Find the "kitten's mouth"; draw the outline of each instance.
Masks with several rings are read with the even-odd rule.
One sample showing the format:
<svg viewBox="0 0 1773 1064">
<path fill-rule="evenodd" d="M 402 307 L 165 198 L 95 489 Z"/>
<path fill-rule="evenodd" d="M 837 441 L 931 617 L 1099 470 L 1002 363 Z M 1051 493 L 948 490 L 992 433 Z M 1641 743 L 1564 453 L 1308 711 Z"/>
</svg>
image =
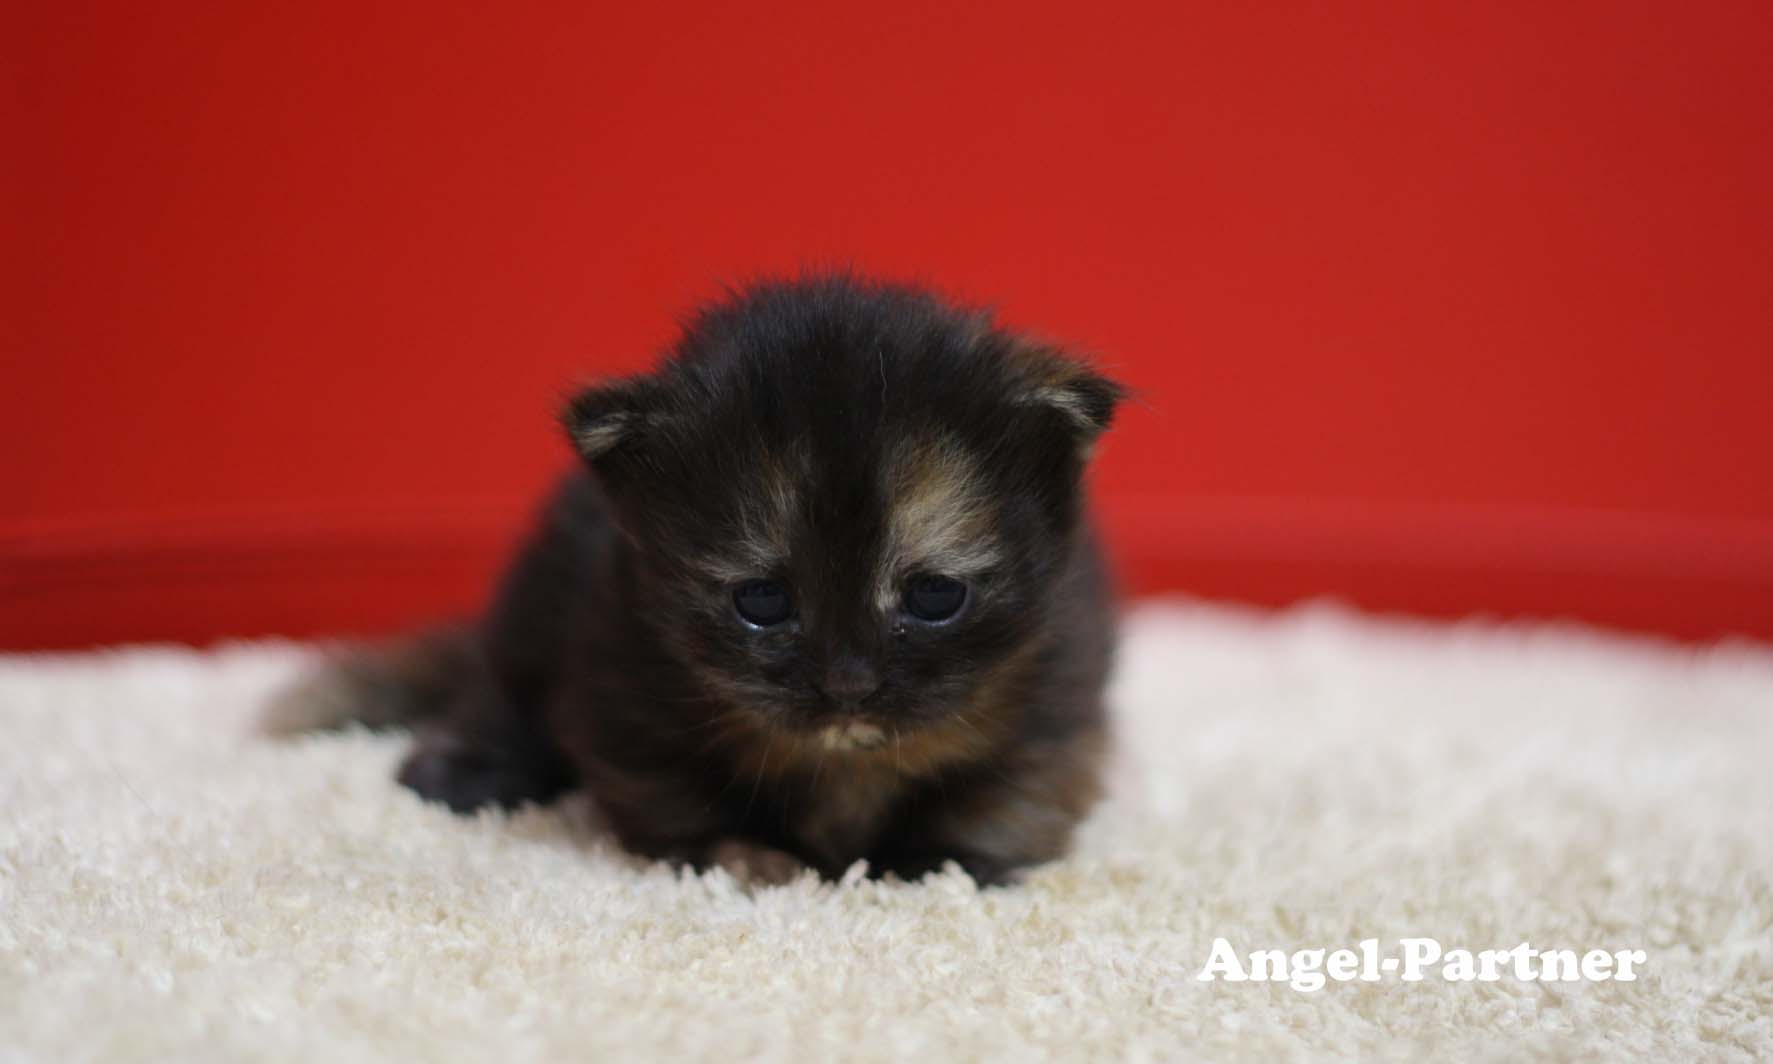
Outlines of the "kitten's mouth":
<svg viewBox="0 0 1773 1064">
<path fill-rule="evenodd" d="M 825 749 L 835 751 L 852 751 L 877 749 L 887 744 L 888 736 L 881 727 L 868 721 L 850 716 L 827 724 L 818 731 L 818 739 Z"/>
</svg>

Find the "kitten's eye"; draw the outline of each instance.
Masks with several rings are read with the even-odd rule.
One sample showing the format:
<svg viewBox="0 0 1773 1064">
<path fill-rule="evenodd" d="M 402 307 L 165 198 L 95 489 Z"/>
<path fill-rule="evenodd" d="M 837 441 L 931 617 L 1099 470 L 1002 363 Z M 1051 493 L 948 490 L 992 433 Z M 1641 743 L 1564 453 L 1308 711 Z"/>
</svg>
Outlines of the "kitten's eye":
<svg viewBox="0 0 1773 1064">
<path fill-rule="evenodd" d="M 911 578 L 907 585 L 904 596 L 905 608 L 915 617 L 926 622 L 938 622 L 950 619 L 959 611 L 967 596 L 967 586 L 946 576 L 922 574 Z"/>
<path fill-rule="evenodd" d="M 777 581 L 765 580 L 752 580 L 743 584 L 735 590 L 733 597 L 736 609 L 742 618 L 749 623 L 761 627 L 769 627 L 780 623 L 788 618 L 791 612 L 791 601 L 786 587 Z"/>
</svg>

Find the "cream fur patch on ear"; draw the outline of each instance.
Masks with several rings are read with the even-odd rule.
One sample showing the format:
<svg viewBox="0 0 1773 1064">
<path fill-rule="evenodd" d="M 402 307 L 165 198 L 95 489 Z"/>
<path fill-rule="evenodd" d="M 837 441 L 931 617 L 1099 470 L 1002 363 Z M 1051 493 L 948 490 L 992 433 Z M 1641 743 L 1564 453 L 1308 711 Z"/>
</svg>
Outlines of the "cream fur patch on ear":
<svg viewBox="0 0 1773 1064">
<path fill-rule="evenodd" d="M 1020 404 L 1044 406 L 1063 415 L 1078 438 L 1087 445 L 1108 428 L 1117 405 L 1124 396 L 1124 388 L 1097 373 L 1085 364 L 1043 347 L 1026 347 L 1011 357 L 1021 365 L 1026 377 L 1026 390 L 1016 398 Z"/>
<path fill-rule="evenodd" d="M 610 412 L 595 419 L 573 424 L 570 428 L 570 434 L 575 445 L 581 454 L 588 459 L 596 459 L 615 447 L 631 431 L 638 419 L 635 415 L 625 412 Z"/>
<path fill-rule="evenodd" d="M 574 395 L 561 414 L 561 422 L 574 446 L 585 459 L 594 462 L 646 432 L 650 418 L 656 413 L 658 384 L 654 379 L 642 376 L 613 380 L 586 388 Z"/>
<path fill-rule="evenodd" d="M 901 581 L 912 572 L 925 571 L 955 577 L 976 576 L 1001 563 L 1002 556 L 995 532 L 989 487 L 971 455 L 953 439 L 940 437 L 921 439 L 901 448 L 890 460 L 887 476 L 888 519 L 887 532 L 876 578 L 876 597 L 882 611 L 890 611 L 898 601 Z"/>
<path fill-rule="evenodd" d="M 1100 430 L 1091 411 L 1085 403 L 1082 396 L 1064 386 L 1040 385 L 1025 395 L 1022 400 L 1027 403 L 1047 405 L 1058 410 L 1069 418 L 1079 431 L 1093 434 Z"/>
</svg>

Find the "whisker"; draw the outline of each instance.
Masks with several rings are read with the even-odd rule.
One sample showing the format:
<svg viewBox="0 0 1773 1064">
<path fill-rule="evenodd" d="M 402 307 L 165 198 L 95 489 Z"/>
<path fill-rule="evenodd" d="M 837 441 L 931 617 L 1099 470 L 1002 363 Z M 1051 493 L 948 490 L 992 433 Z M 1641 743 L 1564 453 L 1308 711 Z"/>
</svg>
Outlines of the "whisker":
<svg viewBox="0 0 1773 1064">
<path fill-rule="evenodd" d="M 823 766 L 830 752 L 828 748 L 821 743 L 818 757 L 815 764 L 815 769 L 808 790 L 809 799 L 816 793 Z"/>
<path fill-rule="evenodd" d="M 681 738 L 717 725 L 726 724 L 743 718 L 743 711 L 732 709 L 728 709 L 708 719 L 696 722 L 682 728 L 670 734 Z"/>
<path fill-rule="evenodd" d="M 768 762 L 769 756 L 773 749 L 775 735 L 772 733 L 759 764 L 757 774 L 742 819 L 749 820 Z"/>
<path fill-rule="evenodd" d="M 1014 791 L 1030 797 L 1038 797 L 1038 792 L 1030 789 L 1023 783 L 1009 775 L 1004 769 L 992 762 L 983 762 L 975 767 L 983 768 L 999 781 Z M 961 712 L 950 719 L 968 729 L 979 741 L 982 750 L 989 750 L 993 744 L 986 734 Z"/>
<path fill-rule="evenodd" d="M 699 749 L 700 754 L 708 754 L 724 744 L 728 743 L 732 736 L 730 732 L 721 732 L 708 739 Z"/>
<path fill-rule="evenodd" d="M 966 718 L 963 713 L 950 719 L 964 727 L 978 739 L 981 747 L 988 749 L 991 744 L 984 732 Z"/>
</svg>

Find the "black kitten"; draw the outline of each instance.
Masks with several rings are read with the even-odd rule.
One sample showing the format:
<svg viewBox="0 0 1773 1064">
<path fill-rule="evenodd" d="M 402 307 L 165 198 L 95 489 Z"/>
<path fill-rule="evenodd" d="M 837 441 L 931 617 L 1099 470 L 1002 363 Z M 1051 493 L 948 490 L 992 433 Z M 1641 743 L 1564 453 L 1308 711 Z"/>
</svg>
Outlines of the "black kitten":
<svg viewBox="0 0 1773 1064">
<path fill-rule="evenodd" d="M 1108 425 L 1121 389 L 1084 366 L 916 290 L 837 277 L 757 286 L 698 314 L 656 373 L 605 383 L 576 397 L 563 419 L 586 467 L 565 480 L 481 625 L 346 658 L 281 699 L 280 724 L 423 722 L 400 781 L 457 811 L 546 800 L 583 785 L 631 851 L 701 865 L 735 853 L 790 855 L 833 877 L 861 857 L 876 871 L 914 877 L 953 858 L 983 883 L 1060 854 L 1096 795 L 1113 624 L 1101 559 L 1083 511 L 1081 480 L 1093 442 Z"/>
</svg>

